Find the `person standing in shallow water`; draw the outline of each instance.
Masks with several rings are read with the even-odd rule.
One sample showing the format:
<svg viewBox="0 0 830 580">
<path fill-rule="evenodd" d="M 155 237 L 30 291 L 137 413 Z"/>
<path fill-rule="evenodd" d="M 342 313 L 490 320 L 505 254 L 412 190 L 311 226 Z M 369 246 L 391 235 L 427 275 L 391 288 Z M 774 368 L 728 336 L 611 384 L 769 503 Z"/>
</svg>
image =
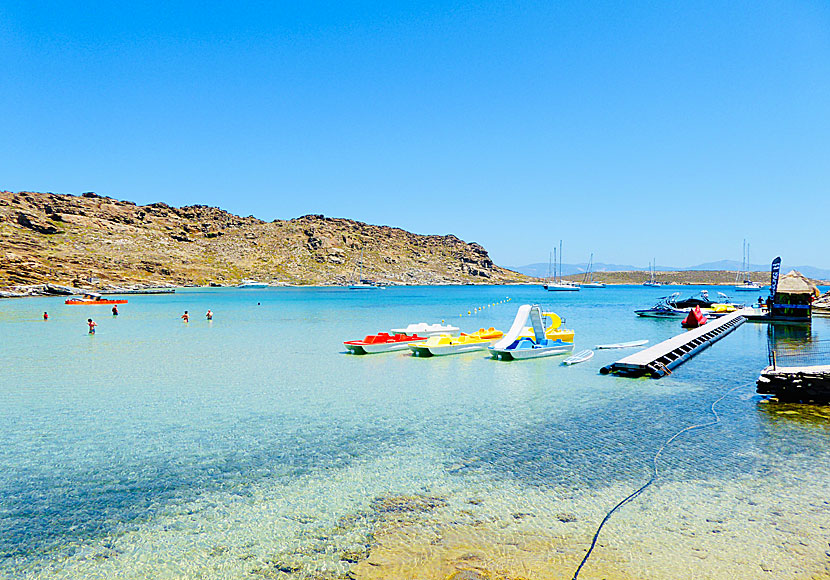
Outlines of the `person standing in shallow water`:
<svg viewBox="0 0 830 580">
<path fill-rule="evenodd" d="M 117 305 L 113 305 L 112 310 L 112 315 L 114 316 L 118 316 L 119 314 L 118 308 Z"/>
<path fill-rule="evenodd" d="M 96 331 L 97 323 L 95 323 L 90 317 L 87 321 L 89 329 L 89 334 L 90 334 L 94 335 Z"/>
<path fill-rule="evenodd" d="M 189 322 L 189 316 L 188 311 L 184 311 L 184 313 L 181 317 L 181 318 L 185 323 Z"/>
<path fill-rule="evenodd" d="M 213 317 L 213 314 L 211 310 L 209 308 L 206 313 L 206 319 L 210 321 Z"/>
</svg>

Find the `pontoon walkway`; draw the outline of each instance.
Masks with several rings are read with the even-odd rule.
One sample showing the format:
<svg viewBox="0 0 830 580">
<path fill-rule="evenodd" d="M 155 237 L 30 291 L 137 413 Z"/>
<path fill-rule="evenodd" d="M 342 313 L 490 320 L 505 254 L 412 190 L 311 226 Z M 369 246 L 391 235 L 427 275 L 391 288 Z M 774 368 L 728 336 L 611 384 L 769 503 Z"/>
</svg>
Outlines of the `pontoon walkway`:
<svg viewBox="0 0 830 580">
<path fill-rule="evenodd" d="M 682 364 L 715 342 L 724 337 L 746 321 L 743 314 L 752 312 L 752 309 L 740 309 L 730 314 L 710 321 L 701 327 L 685 332 L 644 350 L 638 352 L 600 369 L 601 374 L 614 373 L 629 377 L 639 377 L 647 375 L 653 378 L 660 378 L 670 373 L 672 369 Z"/>
</svg>

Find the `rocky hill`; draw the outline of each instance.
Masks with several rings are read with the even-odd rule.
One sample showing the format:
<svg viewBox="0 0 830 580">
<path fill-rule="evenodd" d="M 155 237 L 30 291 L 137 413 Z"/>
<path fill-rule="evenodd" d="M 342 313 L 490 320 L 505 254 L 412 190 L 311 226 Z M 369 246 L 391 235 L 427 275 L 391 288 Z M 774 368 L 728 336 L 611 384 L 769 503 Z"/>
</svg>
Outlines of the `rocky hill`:
<svg viewBox="0 0 830 580">
<path fill-rule="evenodd" d="M 481 245 L 465 242 L 452 235 L 436 236 L 417 235 L 398 228 L 371 225 L 351 220 L 311 215 L 285 221 L 264 222 L 251 216 L 242 218 L 217 208 L 198 205 L 178 208 L 159 203 L 143 206 L 90 193 L 79 195 L 1 191 L 0 196 L 0 287 L 50 282 L 75 286 L 136 284 L 234 284 L 245 278 L 275 283 L 306 285 L 349 283 L 363 249 L 363 277 L 387 284 L 438 284 L 522 282 L 527 277 L 495 265 Z"/>
</svg>

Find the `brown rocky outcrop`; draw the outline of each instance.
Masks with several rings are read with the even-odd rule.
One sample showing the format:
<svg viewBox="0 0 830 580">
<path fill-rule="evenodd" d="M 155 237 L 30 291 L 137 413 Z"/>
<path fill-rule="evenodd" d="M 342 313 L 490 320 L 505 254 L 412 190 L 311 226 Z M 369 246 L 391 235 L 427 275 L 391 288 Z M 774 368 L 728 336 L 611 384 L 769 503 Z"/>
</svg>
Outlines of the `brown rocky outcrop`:
<svg viewBox="0 0 830 580">
<path fill-rule="evenodd" d="M 527 277 L 496 266 L 482 245 L 465 242 L 452 235 L 436 236 L 417 235 L 403 229 L 314 214 L 288 220 L 262 221 L 252 216 L 242 217 L 203 204 L 176 208 L 162 202 L 142 206 L 89 192 L 82 195 L 0 191 L 0 287 L 47 282 L 62 284 L 95 280 L 98 285 L 136 283 L 185 284 L 233 284 L 246 277 L 274 283 L 327 285 L 348 283 L 363 252 L 363 277 L 387 284 L 450 284 L 523 282 Z"/>
</svg>

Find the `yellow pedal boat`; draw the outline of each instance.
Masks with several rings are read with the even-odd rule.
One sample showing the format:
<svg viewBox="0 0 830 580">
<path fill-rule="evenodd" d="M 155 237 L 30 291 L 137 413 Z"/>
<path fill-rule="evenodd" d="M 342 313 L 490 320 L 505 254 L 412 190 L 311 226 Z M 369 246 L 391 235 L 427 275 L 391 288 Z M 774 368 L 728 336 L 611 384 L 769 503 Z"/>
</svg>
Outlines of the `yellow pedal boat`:
<svg viewBox="0 0 830 580">
<path fill-rule="evenodd" d="M 482 329 L 470 334 L 462 333 L 456 336 L 446 334 L 430 337 L 424 342 L 407 345 L 415 356 L 440 356 L 485 350 L 493 343 L 503 337 L 503 332 L 490 327 L 489 329 Z"/>
</svg>

